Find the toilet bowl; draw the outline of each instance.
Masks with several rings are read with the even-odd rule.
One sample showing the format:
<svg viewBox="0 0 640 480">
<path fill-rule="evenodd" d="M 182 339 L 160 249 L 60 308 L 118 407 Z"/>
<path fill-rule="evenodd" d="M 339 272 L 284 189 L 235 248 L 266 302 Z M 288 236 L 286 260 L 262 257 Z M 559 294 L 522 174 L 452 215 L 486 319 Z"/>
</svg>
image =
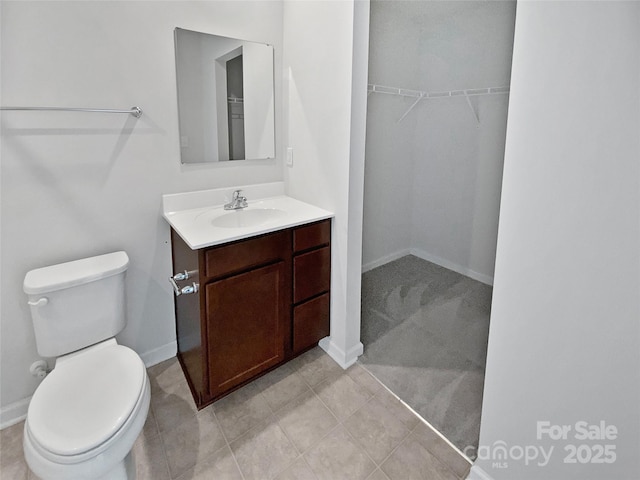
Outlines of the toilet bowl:
<svg viewBox="0 0 640 480">
<path fill-rule="evenodd" d="M 33 472 L 43 480 L 133 480 L 136 476 L 132 448 L 146 421 L 150 402 L 150 386 L 144 363 L 133 350 L 117 343 L 114 336 L 124 328 L 124 279 L 129 260 L 124 251 L 29 271 L 25 279 L 23 288 L 29 299 L 38 351 L 44 357 L 56 357 L 55 367 L 37 388 L 30 402 L 24 428 L 23 447 L 26 461 Z"/>
<path fill-rule="evenodd" d="M 25 459 L 34 473 L 44 480 L 102 479 L 115 480 L 135 478 L 135 465 L 130 452 L 145 423 L 150 403 L 150 386 L 144 365 L 136 353 L 112 339 L 79 352 L 59 358 L 55 368 L 36 391 L 31 401 L 24 429 L 24 447 Z"/>
</svg>

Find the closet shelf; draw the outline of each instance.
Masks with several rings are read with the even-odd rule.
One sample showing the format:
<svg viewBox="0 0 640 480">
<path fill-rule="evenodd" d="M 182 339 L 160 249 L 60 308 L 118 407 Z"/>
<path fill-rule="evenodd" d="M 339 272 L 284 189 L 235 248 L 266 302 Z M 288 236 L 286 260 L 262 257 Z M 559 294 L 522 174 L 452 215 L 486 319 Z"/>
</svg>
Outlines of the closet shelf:
<svg viewBox="0 0 640 480">
<path fill-rule="evenodd" d="M 470 97 L 487 95 L 508 94 L 510 90 L 508 86 L 480 88 L 432 92 L 406 89 L 395 87 L 372 84 L 368 84 L 367 88 L 368 94 L 377 93 L 406 97 L 415 98 L 415 101 L 396 122 L 400 123 L 421 100 L 428 99 L 459 97 L 464 97 L 473 114 L 476 121 L 479 125 L 479 118 L 478 114 L 470 100 Z"/>
</svg>

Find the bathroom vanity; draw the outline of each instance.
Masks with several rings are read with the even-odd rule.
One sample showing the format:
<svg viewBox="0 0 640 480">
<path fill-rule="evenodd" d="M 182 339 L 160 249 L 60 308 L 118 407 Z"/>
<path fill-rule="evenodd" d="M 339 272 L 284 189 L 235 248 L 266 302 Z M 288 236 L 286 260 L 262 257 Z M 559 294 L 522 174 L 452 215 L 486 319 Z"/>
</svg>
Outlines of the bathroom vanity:
<svg viewBox="0 0 640 480">
<path fill-rule="evenodd" d="M 171 225 L 172 262 L 174 274 L 170 280 L 174 287 L 178 357 L 190 386 L 197 406 L 201 408 L 275 367 L 311 348 L 329 334 L 331 253 L 331 214 L 288 197 L 256 202 L 244 211 L 223 212 L 221 207 L 197 209 L 164 215 Z M 200 222 L 199 232 L 209 239 L 210 245 L 198 246 L 190 242 L 198 238 L 183 227 Z M 298 208 L 310 207 L 308 213 L 293 212 Z M 268 201 L 275 201 L 280 208 L 271 207 Z M 277 216 L 274 211 L 285 212 Z"/>
</svg>

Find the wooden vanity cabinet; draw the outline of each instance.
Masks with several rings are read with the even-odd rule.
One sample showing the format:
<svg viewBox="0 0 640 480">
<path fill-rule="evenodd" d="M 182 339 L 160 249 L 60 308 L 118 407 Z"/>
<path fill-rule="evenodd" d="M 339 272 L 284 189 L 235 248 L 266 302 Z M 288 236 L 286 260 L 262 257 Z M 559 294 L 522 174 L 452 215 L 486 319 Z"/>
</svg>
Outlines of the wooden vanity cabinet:
<svg viewBox="0 0 640 480">
<path fill-rule="evenodd" d="M 174 273 L 188 271 L 191 277 L 178 283 L 179 288 L 198 283 L 198 293 L 175 296 L 175 304 L 178 357 L 193 394 L 197 406 L 201 408 L 310 348 L 329 333 L 330 251 L 331 224 L 330 219 L 226 244 L 192 251 L 175 231 L 171 230 L 172 252 Z"/>
<path fill-rule="evenodd" d="M 329 220 L 297 228 L 293 233 L 293 327 L 292 348 L 294 354 L 300 353 L 317 344 L 318 340 L 329 335 L 329 325 L 331 257 L 330 247 L 331 227 Z"/>
</svg>

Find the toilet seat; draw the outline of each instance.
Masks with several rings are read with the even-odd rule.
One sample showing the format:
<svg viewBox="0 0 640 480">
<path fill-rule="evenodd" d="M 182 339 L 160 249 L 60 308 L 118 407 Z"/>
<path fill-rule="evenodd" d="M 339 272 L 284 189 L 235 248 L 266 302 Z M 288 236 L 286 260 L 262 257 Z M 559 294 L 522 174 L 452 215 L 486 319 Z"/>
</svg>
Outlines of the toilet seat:
<svg viewBox="0 0 640 480">
<path fill-rule="evenodd" d="M 108 448 L 135 418 L 143 403 L 142 398 L 148 383 L 144 364 L 135 352 L 110 340 L 58 359 L 56 367 L 43 381 L 31 400 L 27 416 L 26 429 L 32 442 L 41 455 L 59 463 L 73 463 L 80 462 L 97 455 Z"/>
</svg>

